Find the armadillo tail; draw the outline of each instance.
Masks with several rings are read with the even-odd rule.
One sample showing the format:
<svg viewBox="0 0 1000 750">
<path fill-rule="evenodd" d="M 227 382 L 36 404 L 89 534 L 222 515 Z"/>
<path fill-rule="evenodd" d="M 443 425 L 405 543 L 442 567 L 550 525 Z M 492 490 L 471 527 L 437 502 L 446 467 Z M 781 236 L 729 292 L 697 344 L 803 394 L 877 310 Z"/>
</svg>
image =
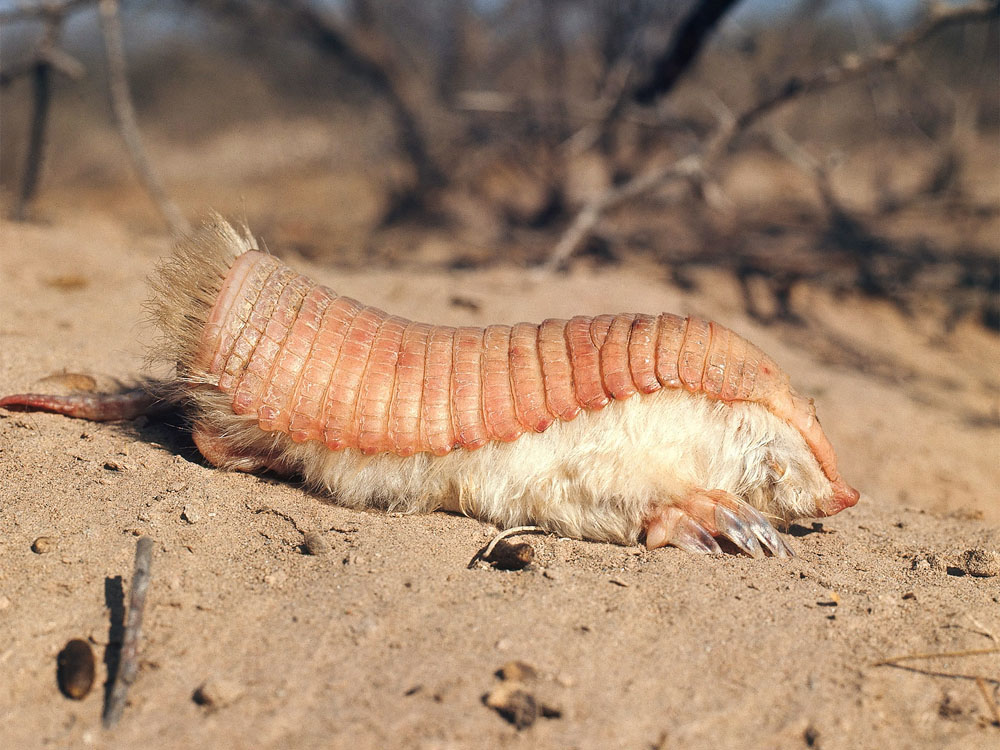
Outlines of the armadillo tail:
<svg viewBox="0 0 1000 750">
<path fill-rule="evenodd" d="M 143 387 L 117 394 L 80 394 L 60 396 L 37 394 L 17 394 L 0 398 L 0 407 L 12 410 L 37 410 L 51 412 L 92 421 L 118 421 L 134 419 L 142 415 L 148 415 L 161 410 L 164 406 L 163 399 Z"/>
</svg>

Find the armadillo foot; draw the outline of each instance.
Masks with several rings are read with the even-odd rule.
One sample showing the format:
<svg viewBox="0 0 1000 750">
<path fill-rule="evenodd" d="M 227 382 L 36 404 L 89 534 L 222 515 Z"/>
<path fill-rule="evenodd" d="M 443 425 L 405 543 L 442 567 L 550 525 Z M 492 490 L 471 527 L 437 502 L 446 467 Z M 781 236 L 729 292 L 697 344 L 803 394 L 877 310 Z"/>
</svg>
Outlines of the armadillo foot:
<svg viewBox="0 0 1000 750">
<path fill-rule="evenodd" d="M 239 471 L 249 473 L 270 470 L 280 474 L 289 474 L 284 466 L 263 456 L 247 451 L 242 452 L 235 448 L 210 427 L 200 423 L 192 430 L 192 436 L 196 446 L 203 457 L 214 466 L 233 471 Z"/>
<path fill-rule="evenodd" d="M 755 558 L 763 557 L 766 551 L 777 557 L 787 557 L 795 555 L 771 524 L 760 512 L 734 495 L 722 490 L 695 490 L 682 500 L 654 508 L 647 516 L 644 529 L 647 549 L 651 549 L 669 544 L 690 552 L 705 553 L 722 552 L 714 537 L 724 537 L 746 554 Z"/>
</svg>

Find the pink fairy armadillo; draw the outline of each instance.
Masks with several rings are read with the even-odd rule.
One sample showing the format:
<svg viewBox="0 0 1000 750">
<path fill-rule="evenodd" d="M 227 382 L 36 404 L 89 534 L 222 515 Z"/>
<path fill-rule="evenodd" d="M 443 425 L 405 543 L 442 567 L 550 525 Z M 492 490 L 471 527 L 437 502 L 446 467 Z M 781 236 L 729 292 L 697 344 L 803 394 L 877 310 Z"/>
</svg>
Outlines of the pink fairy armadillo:
<svg viewBox="0 0 1000 750">
<path fill-rule="evenodd" d="M 260 251 L 252 238 L 218 219 L 183 244 L 159 271 L 152 306 L 163 337 L 154 354 L 176 365 L 176 378 L 160 390 L 189 409 L 195 443 L 208 462 L 227 469 L 299 475 L 346 506 L 408 511 L 455 510 L 505 527 L 527 523 L 579 538 L 718 552 L 716 537 L 728 539 L 750 555 L 789 553 L 770 521 L 830 515 L 855 504 L 859 495 L 839 477 L 834 452 L 817 420 L 812 402 L 796 394 L 777 365 L 759 349 L 722 326 L 692 316 L 621 314 L 482 328 L 436 326 L 412 322 L 336 294 Z M 22 395 L 0 399 L 0 406 L 40 407 L 94 419 L 124 418 L 149 402 L 130 408 L 129 397 L 54 397 Z"/>
</svg>

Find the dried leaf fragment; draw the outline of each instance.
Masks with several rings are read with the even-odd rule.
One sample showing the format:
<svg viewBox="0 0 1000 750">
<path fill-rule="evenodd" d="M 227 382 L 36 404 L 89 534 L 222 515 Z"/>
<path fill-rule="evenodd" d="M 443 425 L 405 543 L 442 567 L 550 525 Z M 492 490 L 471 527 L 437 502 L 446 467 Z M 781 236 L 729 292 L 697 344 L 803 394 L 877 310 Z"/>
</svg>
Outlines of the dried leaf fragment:
<svg viewBox="0 0 1000 750">
<path fill-rule="evenodd" d="M 509 682 L 517 682 L 524 683 L 536 680 L 538 676 L 537 670 L 531 665 L 526 662 L 519 660 L 511 660 L 503 665 L 497 672 L 497 676 L 502 680 Z"/>
</svg>

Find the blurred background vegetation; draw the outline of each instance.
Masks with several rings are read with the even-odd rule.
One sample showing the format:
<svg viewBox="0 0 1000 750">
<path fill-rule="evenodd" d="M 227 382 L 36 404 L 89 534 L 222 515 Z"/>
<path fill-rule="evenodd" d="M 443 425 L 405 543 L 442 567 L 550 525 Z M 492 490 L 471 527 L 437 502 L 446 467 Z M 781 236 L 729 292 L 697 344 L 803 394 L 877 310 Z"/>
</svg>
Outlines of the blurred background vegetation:
<svg viewBox="0 0 1000 750">
<path fill-rule="evenodd" d="M 322 2 L 262 0 L 0 2 L 0 200 L 5 221 L 54 222 L 71 212 L 92 212 L 149 235 L 182 228 L 212 208 L 245 221 L 276 250 L 336 266 L 406 265 L 451 268 L 514 263 L 544 274 L 607 264 L 633 264 L 678 285 L 697 285 L 701 268 L 722 269 L 738 280 L 748 313 L 762 321 L 802 322 L 795 291 L 804 285 L 887 300 L 907 314 L 924 312 L 941 320 L 943 332 L 963 320 L 997 330 L 1000 325 L 1000 102 L 997 1 L 945 4 L 859 0 L 665 2 L 661 0 L 351 0 Z M 127 68 L 116 67 L 115 34 L 120 34 Z"/>
</svg>

